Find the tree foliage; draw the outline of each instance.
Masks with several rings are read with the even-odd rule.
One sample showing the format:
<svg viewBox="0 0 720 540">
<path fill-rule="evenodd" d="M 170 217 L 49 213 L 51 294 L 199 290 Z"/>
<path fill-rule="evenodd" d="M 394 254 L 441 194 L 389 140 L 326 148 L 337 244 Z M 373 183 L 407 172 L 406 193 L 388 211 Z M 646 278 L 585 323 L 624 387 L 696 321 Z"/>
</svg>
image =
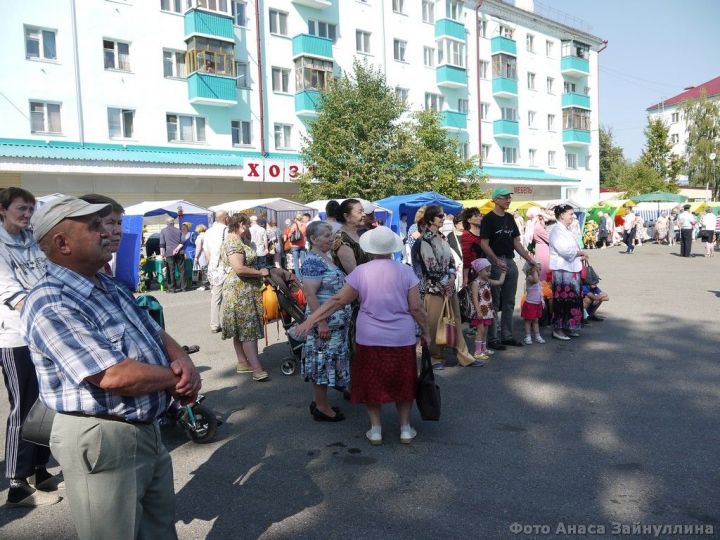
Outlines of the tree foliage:
<svg viewBox="0 0 720 540">
<path fill-rule="evenodd" d="M 720 105 L 717 101 L 709 100 L 704 92 L 699 99 L 687 101 L 683 106 L 683 114 L 687 127 L 686 151 L 688 174 L 691 184 L 712 185 L 714 201 L 720 194 L 720 179 L 718 175 L 720 155 Z M 715 153 L 715 161 L 710 159 L 710 155 Z"/>
<path fill-rule="evenodd" d="M 612 178 L 611 173 L 613 166 L 618 166 L 625 163 L 625 159 L 623 153 L 623 148 L 614 144 L 612 129 L 601 127 L 599 134 L 599 162 L 600 184 L 604 185 L 611 181 Z"/>
<path fill-rule="evenodd" d="M 629 163 L 625 161 L 617 163 L 613 165 L 609 175 L 611 179 L 605 184 L 609 187 L 615 188 L 625 192 L 627 197 L 639 194 L 648 193 L 656 191 L 669 191 L 673 192 L 677 191 L 677 186 L 667 183 L 665 179 L 653 168 L 640 159 L 634 163 Z"/>
<path fill-rule="evenodd" d="M 482 184 L 473 170 L 473 161 L 458 156 L 459 142 L 442 127 L 439 114 L 429 111 L 414 113 L 404 120 L 405 104 L 387 84 L 381 71 L 355 60 L 352 73 L 332 82 L 328 91 L 321 95 L 317 118 L 308 124 L 308 136 L 303 139 L 303 156 L 309 171 L 299 181 L 301 197 L 306 200 L 348 197 L 361 197 L 372 201 L 392 195 L 434 190 L 452 198 L 473 198 L 482 196 Z"/>
<path fill-rule="evenodd" d="M 682 166 L 682 159 L 672 153 L 672 146 L 669 135 L 669 127 L 660 119 L 652 119 L 648 118 L 648 124 L 645 129 L 644 133 L 646 137 L 646 145 L 641 155 L 640 160 L 647 166 L 656 171 L 661 178 L 666 179 L 672 184 L 674 184 Z"/>
</svg>

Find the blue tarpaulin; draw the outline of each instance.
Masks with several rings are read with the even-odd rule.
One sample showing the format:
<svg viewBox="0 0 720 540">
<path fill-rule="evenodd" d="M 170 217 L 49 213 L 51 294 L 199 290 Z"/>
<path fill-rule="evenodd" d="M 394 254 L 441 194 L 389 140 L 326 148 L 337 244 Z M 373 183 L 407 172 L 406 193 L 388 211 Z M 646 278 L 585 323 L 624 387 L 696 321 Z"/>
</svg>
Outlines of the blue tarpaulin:
<svg viewBox="0 0 720 540">
<path fill-rule="evenodd" d="M 408 226 L 414 222 L 414 218 L 417 211 L 421 207 L 433 204 L 440 205 L 446 213 L 457 215 L 463 210 L 463 206 L 458 202 L 448 198 L 435 192 L 425 192 L 421 193 L 406 195 L 398 195 L 375 201 L 376 204 L 391 211 L 391 221 L 385 224 L 395 232 L 399 234 L 399 223 L 401 214 L 406 214 L 407 218 Z"/>
</svg>

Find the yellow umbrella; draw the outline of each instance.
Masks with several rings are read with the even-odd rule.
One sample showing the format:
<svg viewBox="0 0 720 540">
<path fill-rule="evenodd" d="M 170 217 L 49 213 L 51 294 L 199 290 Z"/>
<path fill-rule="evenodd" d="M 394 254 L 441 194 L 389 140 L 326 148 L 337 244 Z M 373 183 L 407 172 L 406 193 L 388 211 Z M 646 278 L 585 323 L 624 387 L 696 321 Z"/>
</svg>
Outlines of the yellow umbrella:
<svg viewBox="0 0 720 540">
<path fill-rule="evenodd" d="M 690 211 L 694 213 L 698 213 L 703 212 L 708 205 L 708 203 L 704 201 L 698 201 L 700 202 L 696 202 L 690 203 Z"/>
<path fill-rule="evenodd" d="M 465 208 L 471 208 L 475 207 L 479 209 L 482 214 L 486 214 L 491 211 L 494 206 L 493 200 L 489 199 L 474 199 L 468 200 L 459 201 L 463 206 Z"/>
</svg>

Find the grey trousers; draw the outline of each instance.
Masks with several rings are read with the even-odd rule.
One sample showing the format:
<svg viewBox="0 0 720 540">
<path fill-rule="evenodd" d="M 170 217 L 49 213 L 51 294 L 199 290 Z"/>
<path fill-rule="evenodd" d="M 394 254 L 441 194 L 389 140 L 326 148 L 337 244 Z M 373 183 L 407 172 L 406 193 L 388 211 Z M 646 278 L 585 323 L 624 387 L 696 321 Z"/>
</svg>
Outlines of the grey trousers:
<svg viewBox="0 0 720 540">
<path fill-rule="evenodd" d="M 223 283 L 211 286 L 211 294 L 210 317 L 210 327 L 214 329 L 221 327 L 221 317 L 222 297 Z"/>
<path fill-rule="evenodd" d="M 162 441 L 158 424 L 131 424 L 91 417 L 81 417 L 59 414 L 55 417 L 49 447 L 62 468 L 66 489 L 66 494 L 77 533 L 81 540 L 109 539 L 126 540 L 137 539 L 158 540 L 162 539 L 175 540 L 175 500 L 171 459 Z"/>
<path fill-rule="evenodd" d="M 496 314 L 501 314 L 501 326 L 500 335 L 498 338 L 498 318 L 496 315 L 494 324 L 489 328 L 488 337 L 488 341 L 504 340 L 513 338 L 513 316 L 518 279 L 518 270 L 517 266 L 512 258 L 501 257 L 507 266 L 507 271 L 505 280 L 502 286 L 491 287 L 493 304 Z M 491 279 L 498 279 L 501 273 L 499 267 L 493 265 L 491 271 Z"/>
</svg>

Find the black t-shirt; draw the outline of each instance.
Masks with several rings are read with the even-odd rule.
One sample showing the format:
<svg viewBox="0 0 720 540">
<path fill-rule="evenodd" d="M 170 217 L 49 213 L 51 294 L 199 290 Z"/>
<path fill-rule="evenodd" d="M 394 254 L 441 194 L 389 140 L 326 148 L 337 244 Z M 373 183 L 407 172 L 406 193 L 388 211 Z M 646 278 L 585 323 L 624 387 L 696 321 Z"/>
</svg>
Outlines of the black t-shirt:
<svg viewBox="0 0 720 540">
<path fill-rule="evenodd" d="M 480 239 L 489 239 L 489 245 L 496 256 L 510 258 L 514 257 L 514 239 L 520 235 L 516 222 L 511 214 L 507 213 L 500 217 L 492 211 L 483 217 L 480 226 Z"/>
</svg>

